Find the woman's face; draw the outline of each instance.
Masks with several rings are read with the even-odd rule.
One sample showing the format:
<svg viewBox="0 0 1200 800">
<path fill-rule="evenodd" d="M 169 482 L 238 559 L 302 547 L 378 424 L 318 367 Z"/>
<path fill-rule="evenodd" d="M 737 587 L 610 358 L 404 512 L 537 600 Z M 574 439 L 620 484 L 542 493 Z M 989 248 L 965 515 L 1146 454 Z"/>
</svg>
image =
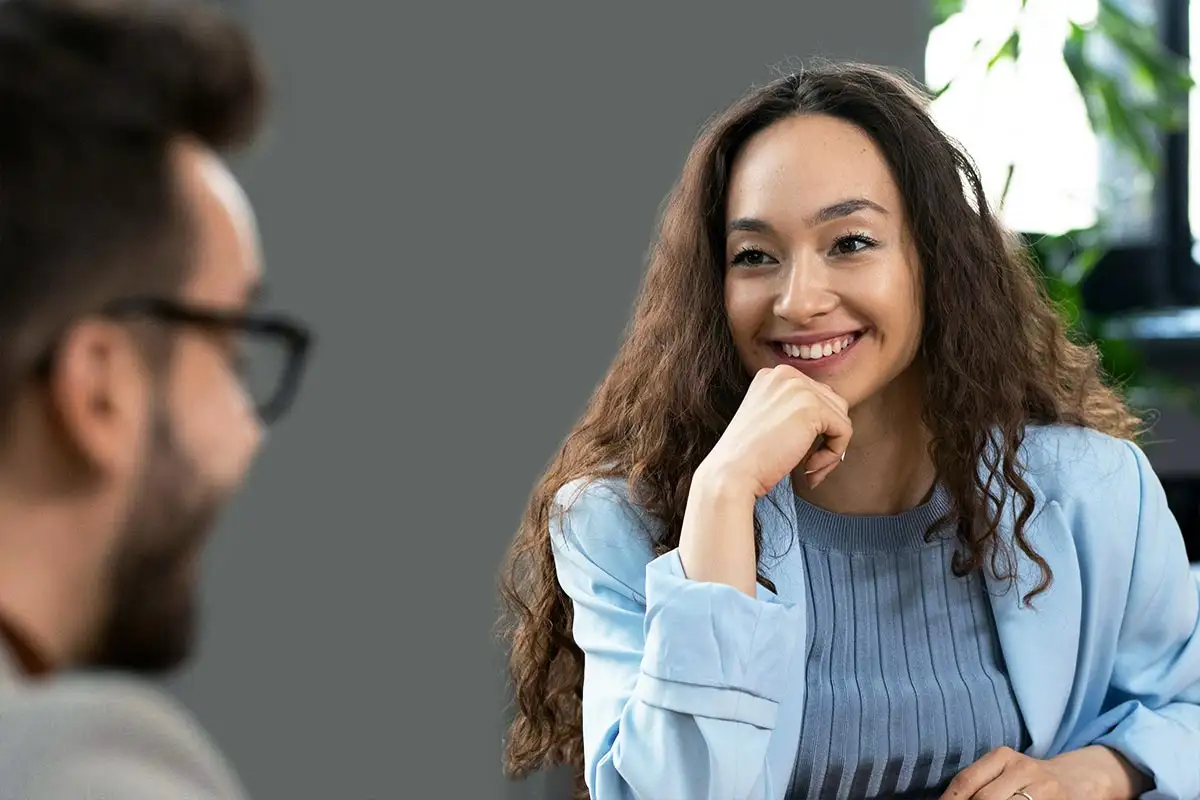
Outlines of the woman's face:
<svg viewBox="0 0 1200 800">
<path fill-rule="evenodd" d="M 902 199 L 885 160 L 871 138 L 852 124 L 828 116 L 810 115 L 783 119 L 749 139 L 732 166 L 727 204 L 725 305 L 737 351 L 750 374 L 785 362 L 832 388 L 853 407 L 876 395 L 913 364 L 922 328 L 919 267 L 904 215 Z"/>
</svg>

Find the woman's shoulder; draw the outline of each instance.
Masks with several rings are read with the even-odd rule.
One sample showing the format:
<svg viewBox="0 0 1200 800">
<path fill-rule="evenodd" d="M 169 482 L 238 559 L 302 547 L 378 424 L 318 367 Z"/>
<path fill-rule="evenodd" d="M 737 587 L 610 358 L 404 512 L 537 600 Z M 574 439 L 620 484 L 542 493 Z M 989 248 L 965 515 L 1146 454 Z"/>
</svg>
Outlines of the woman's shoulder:
<svg viewBox="0 0 1200 800">
<path fill-rule="evenodd" d="M 558 488 L 554 496 L 554 505 L 566 511 L 581 502 L 588 504 L 600 502 L 626 504 L 630 504 L 630 494 L 627 480 L 616 475 L 585 475 L 569 480 Z"/>
<path fill-rule="evenodd" d="M 552 515 L 577 521 L 586 519 L 606 527 L 612 524 L 634 523 L 645 525 L 646 514 L 634 500 L 627 480 L 620 476 L 608 475 L 590 475 L 573 479 L 563 484 L 555 493 L 551 511 Z"/>
<path fill-rule="evenodd" d="M 1093 429 L 1064 424 L 1027 426 L 1022 451 L 1022 459 L 1027 470 L 1037 473 L 1051 473 L 1073 475 L 1077 473 L 1095 475 L 1097 471 L 1119 472 L 1133 466 L 1137 445 L 1128 440 L 1117 438 Z"/>
<path fill-rule="evenodd" d="M 573 553 L 584 557 L 611 572 L 639 573 L 654 556 L 654 546 L 659 529 L 651 518 L 632 498 L 628 480 L 618 476 L 585 476 L 568 481 L 555 492 L 550 523 L 553 546 L 561 553 Z"/>
<path fill-rule="evenodd" d="M 1027 427 L 1021 454 L 1021 462 L 1026 477 L 1046 498 L 1062 504 L 1104 505 L 1110 508 L 1127 505 L 1136 510 L 1140 500 L 1142 483 L 1148 478 L 1153 479 L 1153 471 L 1145 455 L 1136 443 L 1091 429 L 1068 425 L 1046 425 Z"/>
<path fill-rule="evenodd" d="M 1037 528 L 1049 552 L 1056 549 L 1048 542 L 1061 533 L 1075 542 L 1068 550 L 1088 566 L 1082 572 L 1082 579 L 1110 587 L 1112 599 L 1124 596 L 1115 589 L 1133 578 L 1138 561 L 1159 564 L 1167 554 L 1182 550 L 1182 543 L 1161 485 L 1144 453 L 1136 443 L 1080 427 L 1060 425 L 1029 428 L 1021 455 L 1026 479 L 1045 511 L 1049 510 L 1051 523 Z M 1157 576 L 1162 570 L 1149 569 Z"/>
</svg>

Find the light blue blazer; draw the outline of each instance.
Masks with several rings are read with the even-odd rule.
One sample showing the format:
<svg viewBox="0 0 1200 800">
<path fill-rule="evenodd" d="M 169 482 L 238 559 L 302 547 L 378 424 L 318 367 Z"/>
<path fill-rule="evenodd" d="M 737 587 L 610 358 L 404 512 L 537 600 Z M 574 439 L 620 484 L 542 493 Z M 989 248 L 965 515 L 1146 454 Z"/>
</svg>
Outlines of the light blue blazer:
<svg viewBox="0 0 1200 800">
<path fill-rule="evenodd" d="M 760 586 L 756 600 L 728 586 L 689 581 L 676 550 L 655 558 L 650 545 L 657 524 L 630 503 L 623 481 L 569 483 L 556 496 L 563 511 L 550 530 L 558 576 L 575 609 L 573 636 L 585 654 L 583 729 L 586 779 L 593 798 L 667 800 L 778 800 L 786 793 L 804 723 L 806 584 L 800 548 L 789 546 L 796 522 L 790 482 L 786 479 L 757 504 L 764 531 L 764 573 L 776 584 L 777 595 Z M 1179 527 L 1168 509 L 1163 490 L 1142 451 L 1132 444 L 1078 428 L 1042 427 L 1028 430 L 1023 458 L 1037 505 L 1025 535 L 1053 569 L 1053 585 L 1025 608 L 1018 600 L 1040 577 L 1032 561 L 1019 561 L 1020 593 L 989 580 L 996 626 L 1013 688 L 1032 742 L 1026 753 L 1040 759 L 1096 743 L 1113 747 L 1155 780 L 1151 800 L 1200 799 L 1200 586 L 1190 569 Z M 1013 508 L 1008 508 L 1004 529 L 1011 531 Z"/>
</svg>

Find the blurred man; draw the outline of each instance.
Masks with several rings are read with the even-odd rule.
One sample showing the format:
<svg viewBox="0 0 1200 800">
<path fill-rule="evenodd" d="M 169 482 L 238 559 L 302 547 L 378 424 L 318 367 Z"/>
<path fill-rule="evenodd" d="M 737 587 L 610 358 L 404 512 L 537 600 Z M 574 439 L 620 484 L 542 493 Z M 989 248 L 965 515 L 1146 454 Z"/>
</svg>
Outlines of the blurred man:
<svg viewBox="0 0 1200 800">
<path fill-rule="evenodd" d="M 248 202 L 218 154 L 249 142 L 256 131 L 266 92 L 253 48 L 235 24 L 211 10 L 185 2 L 106 0 L 3 0 L 0 4 L 0 423 L 0 789 L 0 800 L 225 800 L 244 797 L 230 769 L 182 710 L 134 676 L 167 671 L 184 661 L 193 645 L 199 557 L 221 506 L 242 481 L 269 423 L 286 410 L 296 388 L 309 338 L 301 324 L 253 310 L 261 282 L 257 235 Z"/>
</svg>

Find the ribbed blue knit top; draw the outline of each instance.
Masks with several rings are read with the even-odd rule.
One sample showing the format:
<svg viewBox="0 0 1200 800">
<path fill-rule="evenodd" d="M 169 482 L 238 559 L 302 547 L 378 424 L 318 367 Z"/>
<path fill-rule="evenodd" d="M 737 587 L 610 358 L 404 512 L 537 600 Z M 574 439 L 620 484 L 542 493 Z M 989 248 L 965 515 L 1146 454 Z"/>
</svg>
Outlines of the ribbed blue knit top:
<svg viewBox="0 0 1200 800">
<path fill-rule="evenodd" d="M 802 734 L 788 798 L 936 798 L 955 774 L 997 746 L 1026 747 L 1027 736 L 1006 671 L 982 574 L 956 578 L 950 568 L 955 542 L 950 536 L 926 543 L 925 530 L 949 508 L 949 497 L 937 486 L 926 503 L 899 515 L 877 517 L 836 515 L 796 498 L 798 534 L 808 577 L 806 694 Z"/>
</svg>

